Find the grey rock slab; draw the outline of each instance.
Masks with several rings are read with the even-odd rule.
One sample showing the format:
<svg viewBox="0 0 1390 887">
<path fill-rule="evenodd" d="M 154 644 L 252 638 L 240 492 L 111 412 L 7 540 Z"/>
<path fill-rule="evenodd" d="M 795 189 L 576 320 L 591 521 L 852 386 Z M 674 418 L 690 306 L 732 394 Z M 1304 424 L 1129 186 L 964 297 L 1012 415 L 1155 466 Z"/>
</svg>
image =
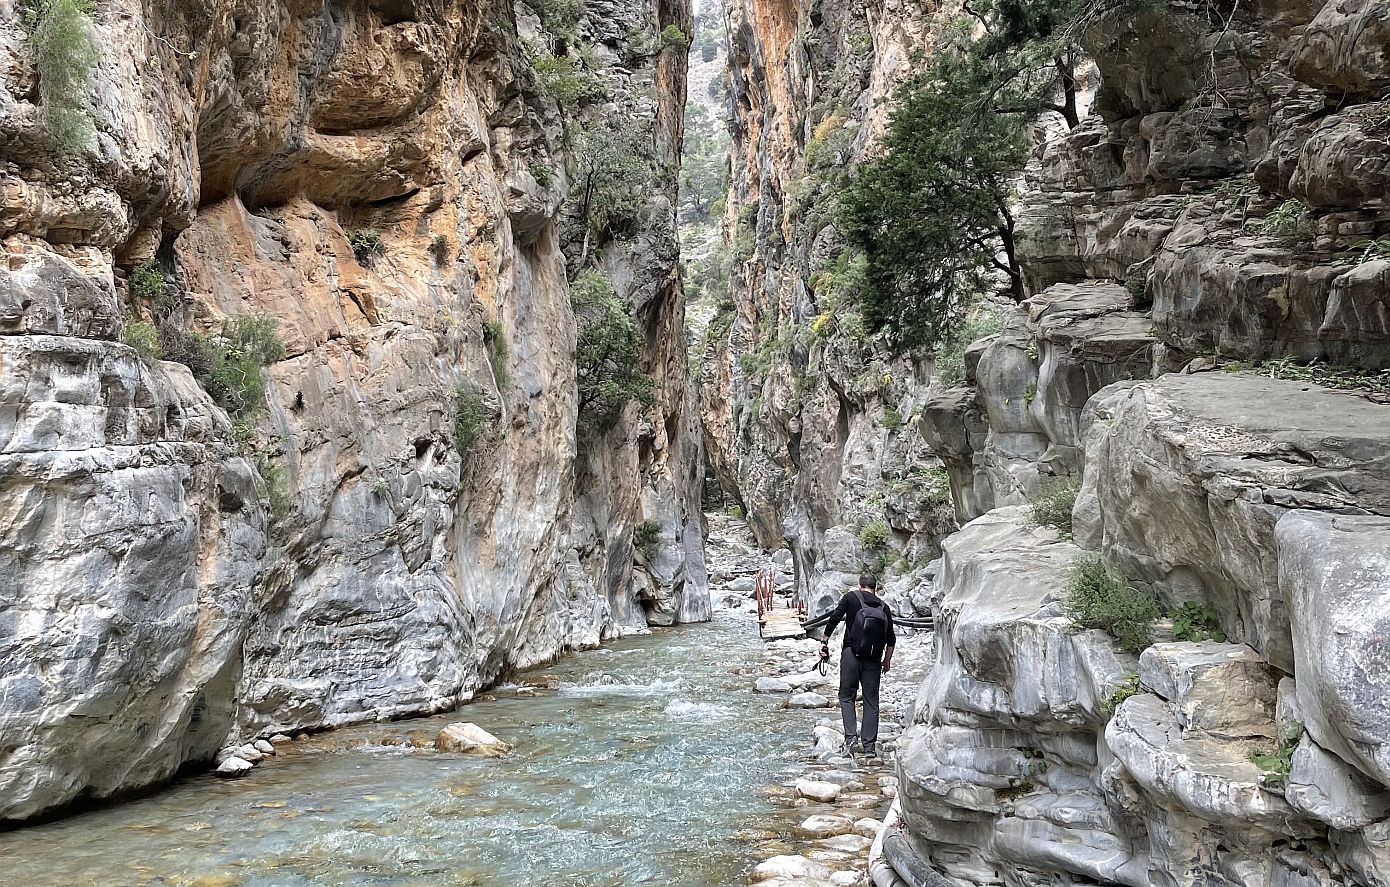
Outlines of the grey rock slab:
<svg viewBox="0 0 1390 887">
<path fill-rule="evenodd" d="M 1343 760 L 1321 748 L 1306 734 L 1293 754 L 1290 773 L 1285 788 L 1285 797 L 1295 809 L 1336 829 L 1348 831 L 1364 827 L 1390 814 L 1390 790 L 1368 778 Z"/>
<path fill-rule="evenodd" d="M 1155 644 L 1144 651 L 1140 658 L 1140 678 L 1143 685 L 1174 705 L 1182 729 L 1199 729 L 1222 738 L 1276 737 L 1275 704 L 1278 674 L 1249 646 L 1211 642 L 1173 642 Z"/>
<path fill-rule="evenodd" d="M 1390 787 L 1390 641 L 1390 518 L 1334 515 L 1295 510 L 1281 519 L 1277 527 L 1279 588 L 1291 610 L 1297 701 L 1306 728 L 1321 747 L 1335 754 L 1383 786 Z"/>
</svg>

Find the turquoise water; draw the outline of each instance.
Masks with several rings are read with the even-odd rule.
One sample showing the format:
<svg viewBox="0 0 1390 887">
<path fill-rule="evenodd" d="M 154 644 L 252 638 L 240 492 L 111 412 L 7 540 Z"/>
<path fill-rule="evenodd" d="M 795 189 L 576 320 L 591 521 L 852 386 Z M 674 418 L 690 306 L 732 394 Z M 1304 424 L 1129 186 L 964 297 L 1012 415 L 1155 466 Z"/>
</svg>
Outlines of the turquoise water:
<svg viewBox="0 0 1390 887">
<path fill-rule="evenodd" d="M 193 777 L 149 797 L 0 836 L 0 882 L 27 887 L 146 885 L 194 887 L 299 887 L 337 885 L 460 887 L 464 885 L 669 885 L 679 887 L 740 884 L 758 858 L 755 832 L 787 832 L 792 816 L 764 799 L 759 789 L 795 774 L 783 753 L 804 745 L 813 715 L 777 710 L 778 700 L 750 693 L 752 677 L 732 675 L 731 669 L 762 662 L 762 644 L 747 618 L 721 614 L 713 624 L 678 628 L 584 653 L 522 681 L 550 687 L 532 696 L 501 695 L 435 718 L 349 728 L 294 743 L 239 782 Z M 517 747 L 511 757 L 479 759 L 402 746 L 411 739 L 428 743 L 443 725 L 473 720 Z"/>
</svg>

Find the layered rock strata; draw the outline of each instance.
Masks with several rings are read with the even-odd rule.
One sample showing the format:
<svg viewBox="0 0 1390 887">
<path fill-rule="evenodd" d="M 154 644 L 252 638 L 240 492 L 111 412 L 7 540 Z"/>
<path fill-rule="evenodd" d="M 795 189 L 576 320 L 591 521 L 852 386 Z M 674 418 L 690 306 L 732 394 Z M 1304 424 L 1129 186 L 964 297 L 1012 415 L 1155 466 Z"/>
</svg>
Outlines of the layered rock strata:
<svg viewBox="0 0 1390 887">
<path fill-rule="evenodd" d="M 502 674 L 627 631 L 707 617 L 698 497 L 700 442 L 688 393 L 672 210 L 683 101 L 684 47 L 657 39 L 667 26 L 689 31 L 689 9 L 677 3 L 589 4 L 566 33 L 525 4 L 437 1 L 252 2 L 100 3 L 90 25 L 99 50 L 85 94 L 93 134 L 74 151 L 54 146 L 33 41 L 10 3 L 0 28 L 5 267 L 0 270 L 0 723 L 0 820 L 23 819 L 69 802 L 155 783 L 234 739 L 447 709 Z M 578 421 L 568 266 L 597 265 L 634 310 L 657 406 L 628 406 L 607 426 Z M 143 321 L 214 336 L 228 317 L 271 316 L 285 352 L 267 368 L 266 411 L 229 416 L 185 367 L 131 347 Z M 631 229 L 590 233 L 571 223 L 571 148 L 621 130 L 642 186 Z"/>
</svg>

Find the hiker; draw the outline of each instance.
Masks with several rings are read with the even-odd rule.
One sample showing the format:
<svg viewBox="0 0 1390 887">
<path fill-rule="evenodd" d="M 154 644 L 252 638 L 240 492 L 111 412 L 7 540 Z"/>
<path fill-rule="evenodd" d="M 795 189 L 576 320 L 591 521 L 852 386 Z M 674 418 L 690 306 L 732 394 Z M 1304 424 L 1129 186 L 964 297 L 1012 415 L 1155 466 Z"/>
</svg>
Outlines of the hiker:
<svg viewBox="0 0 1390 887">
<path fill-rule="evenodd" d="M 845 594 L 827 622 L 821 649 L 822 657 L 828 656 L 830 637 L 843 619 L 847 627 L 841 655 L 839 695 L 846 745 L 851 753 L 860 751 L 869 756 L 876 756 L 879 718 L 879 687 L 881 674 L 889 672 L 896 639 L 892 615 L 886 603 L 876 596 L 876 577 L 866 573 L 860 577 L 859 588 Z M 861 688 L 863 693 L 862 746 L 861 734 L 856 728 L 855 699 Z"/>
</svg>

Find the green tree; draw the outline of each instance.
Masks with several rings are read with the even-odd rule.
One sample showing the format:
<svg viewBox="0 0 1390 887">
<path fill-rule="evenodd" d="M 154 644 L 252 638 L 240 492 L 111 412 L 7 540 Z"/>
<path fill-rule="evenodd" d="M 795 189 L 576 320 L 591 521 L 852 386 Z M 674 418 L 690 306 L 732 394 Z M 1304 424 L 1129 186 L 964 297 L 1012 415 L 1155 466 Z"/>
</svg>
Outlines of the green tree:
<svg viewBox="0 0 1390 887">
<path fill-rule="evenodd" d="M 1022 300 L 1026 294 L 1016 251 L 1012 180 L 1027 161 L 1026 125 L 1040 113 L 1059 112 L 1069 125 L 1077 125 L 1075 70 L 1079 38 L 1092 11 L 1079 0 L 982 0 L 966 6 L 969 16 L 944 32 L 922 75 L 900 87 L 880 157 L 865 165 L 842 197 L 842 225 L 850 242 L 863 251 L 867 262 L 862 312 L 871 329 L 886 332 L 891 344 L 901 351 L 947 341 L 971 304 L 1002 283 L 1011 298 Z"/>
<path fill-rule="evenodd" d="M 582 228 L 581 251 L 576 264 L 583 268 L 593 247 L 611 237 L 621 237 L 635 232 L 650 184 L 648 171 L 643 159 L 651 150 L 641 142 L 648 136 L 639 130 L 626 132 L 581 130 L 573 138 L 571 188 L 569 211 Z"/>
<path fill-rule="evenodd" d="M 711 117 L 704 105 L 692 104 L 687 111 L 682 157 L 679 207 L 686 216 L 699 219 L 708 217 L 714 205 L 727 191 L 729 138 L 723 126 Z"/>
<path fill-rule="evenodd" d="M 655 381 L 642 371 L 642 344 L 630 307 L 616 293 L 609 279 L 596 269 L 581 272 L 571 286 L 571 296 L 578 329 L 576 355 L 580 419 L 601 426 L 610 422 L 624 405 L 634 400 L 648 406 L 655 404 Z"/>
<path fill-rule="evenodd" d="M 48 131 L 58 149 L 64 153 L 75 153 L 89 143 L 95 131 L 88 94 L 92 72 L 99 57 L 98 48 L 92 36 L 90 16 L 95 8 L 93 0 L 22 0 L 20 8 L 21 20 L 29 30 L 29 40 L 39 78 L 39 90 Z"/>
</svg>

